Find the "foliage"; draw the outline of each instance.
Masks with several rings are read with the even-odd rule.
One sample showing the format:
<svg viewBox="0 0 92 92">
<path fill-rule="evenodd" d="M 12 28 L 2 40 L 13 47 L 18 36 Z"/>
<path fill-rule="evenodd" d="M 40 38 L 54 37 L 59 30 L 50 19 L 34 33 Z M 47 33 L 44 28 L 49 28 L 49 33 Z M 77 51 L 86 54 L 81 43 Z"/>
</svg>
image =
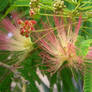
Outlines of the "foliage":
<svg viewBox="0 0 92 92">
<path fill-rule="evenodd" d="M 36 73 L 38 65 L 40 69 L 45 70 L 45 68 L 41 66 L 42 64 L 41 62 L 42 60 L 39 54 L 42 50 L 37 47 L 34 42 L 34 48 L 35 48 L 26 59 L 22 61 L 22 62 L 17 69 L 17 70 L 20 74 L 19 76 L 23 77 L 24 79 L 28 81 L 28 82 L 26 85 L 26 92 L 39 92 L 39 90 L 35 83 L 36 81 L 40 84 L 43 84 L 43 86 L 42 86 L 44 90 L 47 90 L 47 92 L 53 92 L 54 84 L 56 84 L 58 92 L 62 92 L 60 91 L 67 92 L 82 92 L 84 89 L 84 92 L 92 92 L 92 65 L 92 61 L 88 61 L 91 63 L 85 63 L 84 73 L 83 77 L 78 70 L 75 71 L 70 68 L 70 69 L 65 67 L 65 68 L 51 76 L 48 72 L 43 72 L 42 70 L 42 75 L 44 75 L 44 74 L 48 76 L 48 79 L 50 83 L 50 87 L 48 88 L 46 84 L 44 87 L 44 84 L 43 82 Z M 77 53 L 78 56 L 82 56 L 84 57 L 87 55 L 89 48 L 92 44 L 92 30 L 92 0 L 63 0 L 65 5 L 66 6 L 62 9 L 63 13 L 62 15 L 64 18 L 71 17 L 72 17 L 72 21 L 75 23 L 79 16 L 82 15 L 82 24 L 81 26 L 79 35 L 77 40 L 76 45 L 79 49 L 80 50 L 76 49 Z M 54 0 L 40 0 L 39 6 L 40 4 L 40 9 L 37 13 L 36 11 L 36 15 L 30 17 L 29 15 L 30 5 L 29 6 L 30 0 L 0 0 L 0 20 L 2 20 L 7 16 L 11 17 L 10 16 L 11 12 L 17 11 L 21 16 L 22 17 L 26 19 L 34 19 L 38 22 L 38 26 L 36 27 L 40 26 L 41 28 L 41 24 L 39 23 L 43 18 L 45 22 L 44 16 L 54 16 L 53 6 Z M 14 76 L 16 72 L 17 71 L 12 72 L 11 70 L 4 67 L 3 67 L 1 63 L 5 63 L 5 64 L 10 66 L 10 67 L 15 64 L 16 64 L 18 56 L 15 53 L 13 56 L 12 52 L 4 51 L 0 51 L 0 92 L 11 92 L 11 82 L 12 84 L 13 80 L 16 80 L 15 83 L 22 83 L 22 80 L 17 78 L 17 81 L 16 78 Z M 9 60 L 7 59 L 9 55 L 12 55 L 13 57 L 13 58 Z M 61 13 L 58 14 L 56 13 L 55 12 L 56 16 L 61 16 Z M 82 82 L 83 84 L 83 89 L 82 86 Z M 66 18 L 65 22 L 66 24 L 66 20 L 67 20 Z M 17 92 L 16 89 L 15 92 Z M 40 31 L 39 29 L 38 31 Z M 33 38 L 32 40 L 34 40 Z M 23 90 L 21 91 L 23 92 Z M 53 25 L 54 27 L 54 24 Z M 1 27 L 1 24 L 0 26 Z M 0 29 L 1 31 L 1 28 Z M 46 86 L 46 89 L 45 87 Z"/>
</svg>

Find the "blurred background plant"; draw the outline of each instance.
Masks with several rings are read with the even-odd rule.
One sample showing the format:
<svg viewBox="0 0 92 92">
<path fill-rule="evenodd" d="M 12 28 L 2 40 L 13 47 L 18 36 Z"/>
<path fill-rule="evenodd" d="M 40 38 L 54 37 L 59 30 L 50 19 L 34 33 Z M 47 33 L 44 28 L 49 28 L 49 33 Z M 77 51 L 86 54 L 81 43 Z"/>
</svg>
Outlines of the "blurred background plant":
<svg viewBox="0 0 92 92">
<path fill-rule="evenodd" d="M 42 60 L 39 54 L 42 50 L 37 46 L 36 42 L 33 42 L 34 47 L 33 51 L 31 51 L 30 55 L 18 65 L 15 64 L 18 62 L 18 53 L 15 52 L 5 51 L 0 50 L 0 92 L 92 92 L 92 67 L 91 60 L 88 64 L 88 62 L 85 63 L 86 67 L 85 66 L 79 67 L 82 68 L 82 71 L 74 70 L 75 69 L 72 70 L 66 67 L 60 71 L 59 71 L 52 76 L 47 72 L 41 70 L 45 70 L 46 68 L 47 67 L 43 67 Z M 17 12 L 20 16 L 21 19 L 26 20 L 30 20 L 32 19 L 36 21 L 37 23 L 36 29 L 39 29 L 38 32 L 44 31 L 40 29 L 42 29 L 41 21 L 42 19 L 45 23 L 47 21 L 47 17 L 53 17 L 54 15 L 60 17 L 61 17 L 61 14 L 65 19 L 65 23 L 67 23 L 67 18 L 71 18 L 73 22 L 73 24 L 77 22 L 75 21 L 78 20 L 79 16 L 82 15 L 82 24 L 79 33 L 80 36 L 78 41 L 76 45 L 80 46 L 83 56 L 86 52 L 87 54 L 88 48 L 91 44 L 92 40 L 92 0 L 7 0 L 0 0 L 0 21 L 7 17 L 11 20 L 12 20 L 13 16 L 12 17 L 12 12 Z M 49 20 L 53 27 L 54 26 L 53 21 L 54 20 Z M 0 25 L 0 30 L 2 30 L 4 31 L 1 24 Z M 83 42 L 82 47 L 81 47 L 80 43 Z M 31 31 L 34 32 L 36 31 Z M 39 70 L 38 68 L 39 66 Z"/>
</svg>

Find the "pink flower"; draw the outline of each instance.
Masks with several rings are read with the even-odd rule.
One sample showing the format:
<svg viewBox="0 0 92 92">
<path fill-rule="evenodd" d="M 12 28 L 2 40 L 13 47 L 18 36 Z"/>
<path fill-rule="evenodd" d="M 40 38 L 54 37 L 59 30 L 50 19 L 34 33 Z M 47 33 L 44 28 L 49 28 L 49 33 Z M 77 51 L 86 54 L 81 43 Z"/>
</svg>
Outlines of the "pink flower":
<svg viewBox="0 0 92 92">
<path fill-rule="evenodd" d="M 76 67 L 76 63 L 82 63 L 83 61 L 76 53 L 77 46 L 76 48 L 75 43 L 77 40 L 78 34 L 80 27 L 81 23 L 81 19 L 82 19 L 80 15 L 79 20 L 77 26 L 76 24 L 75 31 L 72 31 L 72 24 L 70 20 L 69 21 L 69 22 L 66 27 L 64 24 L 64 22 L 62 16 L 61 19 L 56 17 L 57 16 L 54 16 L 55 28 L 52 28 L 49 22 L 48 23 L 48 24 L 43 23 L 43 25 L 45 29 L 42 30 L 44 31 L 41 35 L 41 33 L 38 34 L 37 32 L 37 35 L 40 41 L 38 42 L 42 49 L 43 47 L 44 51 L 48 52 L 46 53 L 41 53 L 42 58 L 43 56 L 44 63 L 46 63 L 46 66 L 49 67 L 47 71 L 54 73 L 63 65 L 65 61 L 67 61 L 67 65 L 69 66 Z M 57 34 L 54 33 L 54 30 L 57 30 Z M 41 36 L 44 34 L 46 36 Z"/>
<path fill-rule="evenodd" d="M 20 29 L 17 23 L 18 18 L 16 14 L 14 14 L 12 15 L 13 19 L 12 17 L 13 20 L 8 19 L 10 18 L 3 19 L 0 25 L 2 25 L 0 27 L 4 29 L 5 30 L 0 30 L 0 50 L 2 50 L 14 52 L 19 52 L 17 53 L 22 52 L 21 56 L 23 57 L 21 58 L 25 58 L 28 53 L 33 49 L 32 42 L 30 37 L 27 38 L 21 35 L 20 33 Z"/>
</svg>

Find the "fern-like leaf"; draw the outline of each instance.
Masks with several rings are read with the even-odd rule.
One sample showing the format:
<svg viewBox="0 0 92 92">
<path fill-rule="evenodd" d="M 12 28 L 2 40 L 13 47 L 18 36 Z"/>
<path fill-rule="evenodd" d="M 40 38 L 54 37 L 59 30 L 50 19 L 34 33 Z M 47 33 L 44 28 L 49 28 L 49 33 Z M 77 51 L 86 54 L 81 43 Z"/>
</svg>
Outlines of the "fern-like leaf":
<svg viewBox="0 0 92 92">
<path fill-rule="evenodd" d="M 84 92 L 92 92 L 92 64 L 90 63 L 86 63 L 86 68 L 84 78 Z"/>
</svg>

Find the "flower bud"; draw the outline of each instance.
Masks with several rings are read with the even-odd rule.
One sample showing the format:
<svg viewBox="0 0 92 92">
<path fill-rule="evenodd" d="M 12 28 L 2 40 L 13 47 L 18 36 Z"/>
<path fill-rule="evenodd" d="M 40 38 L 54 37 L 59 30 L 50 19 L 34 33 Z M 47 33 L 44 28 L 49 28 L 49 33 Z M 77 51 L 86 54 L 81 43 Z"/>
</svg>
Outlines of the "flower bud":
<svg viewBox="0 0 92 92">
<path fill-rule="evenodd" d="M 27 35 L 26 33 L 25 37 L 29 37 L 28 33 Z"/>
<path fill-rule="evenodd" d="M 25 22 L 25 25 L 28 25 L 29 21 L 27 19 Z"/>
<path fill-rule="evenodd" d="M 33 24 L 36 24 L 36 21 L 34 20 L 29 21 Z"/>
<path fill-rule="evenodd" d="M 22 24 L 23 22 L 20 18 L 17 22 L 18 24 Z"/>
<path fill-rule="evenodd" d="M 29 12 L 30 16 L 31 16 L 35 14 L 34 10 L 32 9 L 31 8 Z"/>
</svg>

